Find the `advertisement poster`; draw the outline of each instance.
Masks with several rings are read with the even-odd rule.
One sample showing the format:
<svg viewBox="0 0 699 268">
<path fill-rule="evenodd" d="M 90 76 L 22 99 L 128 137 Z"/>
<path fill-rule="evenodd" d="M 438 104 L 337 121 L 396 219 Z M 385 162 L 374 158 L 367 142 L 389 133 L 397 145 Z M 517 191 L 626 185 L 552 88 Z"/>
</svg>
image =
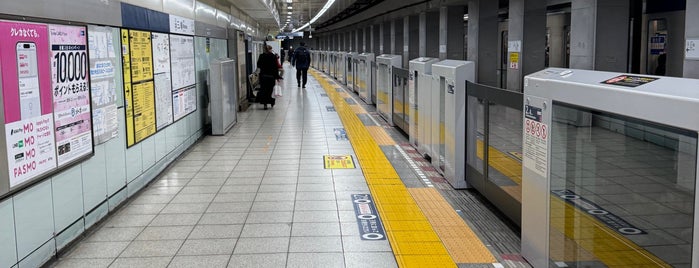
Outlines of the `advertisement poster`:
<svg viewBox="0 0 699 268">
<path fill-rule="evenodd" d="M 169 35 L 160 33 L 152 33 L 152 42 L 154 69 L 155 97 L 156 120 L 157 130 L 159 130 L 169 125 L 173 122 L 172 97 L 172 88 L 170 68 L 170 52 Z"/>
<path fill-rule="evenodd" d="M 196 100 L 197 96 L 196 92 L 196 88 L 194 85 L 192 86 L 175 90 L 174 89 L 172 97 L 173 99 L 173 111 L 175 120 L 178 120 L 183 117 L 196 110 Z"/>
<path fill-rule="evenodd" d="M 91 91 L 93 115 L 92 114 L 94 143 L 98 145 L 118 136 L 117 105 L 116 87 L 117 83 L 115 73 L 115 69 L 118 65 L 117 56 L 112 28 L 96 26 L 88 26 L 88 41 L 90 69 L 89 78 L 90 76 Z"/>
<path fill-rule="evenodd" d="M 85 27 L 57 25 L 49 25 L 49 40 L 51 48 L 51 60 L 55 139 L 57 150 L 57 162 L 59 166 L 81 157 L 92 153 L 93 147 L 92 141 L 91 104 L 89 78 L 89 68 L 87 50 L 87 32 Z"/>
<path fill-rule="evenodd" d="M 153 80 L 136 84 L 133 84 L 132 89 L 133 107 L 134 129 L 135 141 L 138 142 L 152 135 L 156 132 L 155 117 L 154 96 L 153 91 L 154 87 Z"/>
<path fill-rule="evenodd" d="M 170 49 L 172 68 L 172 75 L 173 79 L 172 84 L 172 88 L 176 90 L 187 86 L 194 85 L 196 81 L 195 71 L 194 38 L 189 36 L 170 35 Z"/>
<path fill-rule="evenodd" d="M 52 98 L 50 58 L 48 39 L 48 30 L 47 25 L 6 21 L 0 21 L 0 61 L 2 76 L 2 88 L 5 123 L 5 134 L 10 188 L 49 172 L 56 167 L 56 158 L 53 117 Z"/>
</svg>

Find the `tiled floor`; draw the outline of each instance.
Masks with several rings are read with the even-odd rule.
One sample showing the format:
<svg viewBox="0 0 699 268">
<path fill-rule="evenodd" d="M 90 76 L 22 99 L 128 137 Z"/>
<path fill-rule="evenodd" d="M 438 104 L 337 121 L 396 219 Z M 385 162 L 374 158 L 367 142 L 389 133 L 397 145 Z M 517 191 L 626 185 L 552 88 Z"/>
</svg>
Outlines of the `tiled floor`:
<svg viewBox="0 0 699 268">
<path fill-rule="evenodd" d="M 287 70 L 284 95 L 271 110 L 263 110 L 255 104 L 246 112 L 239 114 L 239 122 L 227 135 L 218 137 L 208 136 L 194 146 L 155 181 L 70 250 L 61 255 L 54 267 L 371 267 L 397 267 L 389 242 L 360 240 L 350 195 L 369 191 L 360 169 L 342 170 L 323 169 L 323 154 L 354 154 L 349 141 L 337 141 L 332 128 L 343 127 L 337 115 L 324 107 L 332 105 L 316 81 L 310 78 L 306 89 L 296 88 L 294 74 Z"/>
</svg>

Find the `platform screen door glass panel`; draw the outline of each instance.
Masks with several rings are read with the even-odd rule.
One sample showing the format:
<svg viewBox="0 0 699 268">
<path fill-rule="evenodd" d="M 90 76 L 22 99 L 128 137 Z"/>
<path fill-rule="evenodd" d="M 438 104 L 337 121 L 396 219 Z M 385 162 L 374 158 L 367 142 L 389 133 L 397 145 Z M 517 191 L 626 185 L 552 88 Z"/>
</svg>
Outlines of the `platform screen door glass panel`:
<svg viewBox="0 0 699 268">
<path fill-rule="evenodd" d="M 697 133 L 623 116 L 601 112 L 554 102 L 551 131 L 550 166 L 550 255 L 552 267 L 612 267 L 690 267 L 696 172 Z"/>
<path fill-rule="evenodd" d="M 488 179 L 516 200 L 521 202 L 522 164 L 522 111 L 494 103 L 490 103 L 488 107 L 489 116 L 488 151 Z M 478 148 L 480 152 L 485 151 L 484 144 L 479 143 Z"/>
</svg>

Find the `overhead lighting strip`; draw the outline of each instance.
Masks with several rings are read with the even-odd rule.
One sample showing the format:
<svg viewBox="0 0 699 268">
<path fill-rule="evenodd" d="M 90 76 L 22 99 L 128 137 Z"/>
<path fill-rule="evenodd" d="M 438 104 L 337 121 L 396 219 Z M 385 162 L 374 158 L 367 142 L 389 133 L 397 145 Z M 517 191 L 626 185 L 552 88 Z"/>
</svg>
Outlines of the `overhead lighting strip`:
<svg viewBox="0 0 699 268">
<path fill-rule="evenodd" d="M 336 0 L 328 0 L 321 10 L 317 13 L 317 15 L 312 18 L 309 22 L 296 29 L 292 30 L 292 33 L 294 33 L 304 29 L 304 28 L 308 27 L 323 15 L 330 7 L 335 1 Z"/>
</svg>

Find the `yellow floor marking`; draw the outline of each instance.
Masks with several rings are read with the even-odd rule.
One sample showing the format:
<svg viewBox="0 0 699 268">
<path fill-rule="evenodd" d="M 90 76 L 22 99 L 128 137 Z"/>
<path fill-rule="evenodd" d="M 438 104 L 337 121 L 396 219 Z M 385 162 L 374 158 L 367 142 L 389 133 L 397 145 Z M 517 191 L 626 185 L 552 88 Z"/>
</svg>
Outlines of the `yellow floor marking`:
<svg viewBox="0 0 699 268">
<path fill-rule="evenodd" d="M 457 267 L 442 242 L 428 240 L 436 236 L 435 232 L 403 184 L 399 182 L 400 178 L 370 133 L 350 107 L 332 86 L 316 70 L 309 72 L 316 78 L 334 104 L 337 112 L 342 121 L 365 177 L 384 225 L 389 242 L 394 252 L 399 267 Z M 414 231 L 423 241 L 410 240 L 405 239 Z"/>
<path fill-rule="evenodd" d="M 366 114 L 366 112 L 360 105 L 356 105 L 357 104 L 353 105 L 349 105 L 354 113 L 357 114 Z"/>
<path fill-rule="evenodd" d="M 396 144 L 394 140 L 387 134 L 381 126 L 366 126 L 367 129 L 378 145 L 394 145 Z"/>
<path fill-rule="evenodd" d="M 454 210 L 451 206 L 441 195 L 435 188 L 410 188 L 409 191 L 428 219 L 456 263 L 491 263 L 496 262 L 496 259 L 475 234 L 472 230 Z"/>
<path fill-rule="evenodd" d="M 511 157 L 501 152 L 495 148 L 489 145 L 488 155 L 489 153 L 489 165 L 496 169 L 501 173 L 506 176 L 519 185 L 521 185 L 522 179 L 522 164 Z M 482 157 L 483 153 L 484 142 L 480 138 L 477 142 L 477 154 Z"/>
</svg>

